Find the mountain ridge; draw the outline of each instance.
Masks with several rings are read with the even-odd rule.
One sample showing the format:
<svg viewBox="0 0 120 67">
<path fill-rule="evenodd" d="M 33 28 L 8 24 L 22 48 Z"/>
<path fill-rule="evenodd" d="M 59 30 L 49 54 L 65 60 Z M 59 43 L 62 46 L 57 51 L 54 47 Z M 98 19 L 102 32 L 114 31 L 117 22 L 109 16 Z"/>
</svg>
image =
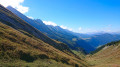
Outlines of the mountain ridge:
<svg viewBox="0 0 120 67">
<path fill-rule="evenodd" d="M 62 27 L 57 26 L 45 25 L 40 19 L 34 20 L 28 18 L 24 15 L 19 12 L 13 8 L 11 7 L 6 7 L 10 10 L 25 21 L 29 23 L 31 25 L 39 30 L 43 33 L 47 35 L 47 36 L 51 38 L 62 42 L 68 45 L 70 48 L 76 50 L 74 49 L 81 48 L 85 49 L 81 51 L 85 51 L 84 50 L 88 53 L 89 53 L 89 52 L 94 50 L 94 48 L 87 43 L 86 44 L 84 40 L 83 39 L 84 42 L 82 42 L 80 38 L 79 39 L 76 35 L 72 34 L 74 33 L 67 30 L 60 28 Z M 75 37 L 78 41 L 73 41 L 73 40 Z M 86 45 L 86 47 L 83 46 Z M 79 40 L 80 39 L 80 43 Z"/>
<path fill-rule="evenodd" d="M 61 47 L 59 43 L 55 43 L 55 41 L 46 36 L 47 36 L 41 33 L 40 31 L 37 30 L 37 29 L 29 25 L 27 22 L 24 21 L 25 21 L 15 15 L 13 13 L 8 10 L 4 8 L 5 11 L 7 11 L 7 13 L 3 13 L 3 10 L 1 10 L 1 12 L 0 12 L 0 19 L 1 21 L 5 21 L 3 23 L 8 25 L 18 30 L 23 30 L 26 31 L 32 35 L 34 35 L 35 37 L 39 38 L 45 42 L 49 43 L 50 45 L 54 46 L 56 48 L 61 50 L 63 47 Z M 67 45 L 61 43 L 61 45 L 64 45 L 65 50 L 67 50 L 68 49 L 68 51 L 70 50 L 68 49 Z M 0 6 L 0 8 L 3 8 L 3 6 Z M 7 14 L 10 16 L 7 16 Z M 59 46 L 58 48 L 57 46 Z M 16 20 L 16 19 L 18 19 Z M 41 37 L 41 36 L 43 36 Z M 8 14 L 9 13 L 9 14 Z M 16 22 L 17 22 L 17 23 Z M 66 47 L 66 48 L 65 47 Z M 66 48 L 67 48 L 67 49 Z"/>
</svg>

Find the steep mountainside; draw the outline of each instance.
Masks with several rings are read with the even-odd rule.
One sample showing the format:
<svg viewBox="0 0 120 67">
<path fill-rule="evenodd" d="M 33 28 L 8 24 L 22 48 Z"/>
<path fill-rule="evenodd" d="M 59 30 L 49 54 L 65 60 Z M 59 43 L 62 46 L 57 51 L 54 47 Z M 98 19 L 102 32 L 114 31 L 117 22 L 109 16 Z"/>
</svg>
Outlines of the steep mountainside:
<svg viewBox="0 0 120 67">
<path fill-rule="evenodd" d="M 34 37 L 29 37 L 31 36 L 30 34 L 26 32 L 27 35 L 25 35 L 22 33 L 12 28 L 7 26 L 8 25 L 5 25 L 0 22 L 0 66 L 6 67 L 11 66 L 28 66 L 26 65 L 33 67 L 35 64 L 35 67 L 38 66 L 46 66 L 44 65 L 48 66 L 50 65 L 52 67 L 51 65 L 55 65 L 54 64 L 62 66 L 87 66 L 84 64 L 86 64 L 83 60 L 76 58 L 75 57 L 75 56 L 71 54 L 71 56 L 61 51 L 56 49 L 48 44 L 37 38 L 33 36 Z M 41 63 L 38 62 L 42 62 L 40 61 L 44 61 L 45 64 Z M 49 65 L 46 63 L 50 63 Z M 80 62 L 82 63 L 79 63 Z M 40 64 L 37 64 L 38 63 Z"/>
<path fill-rule="evenodd" d="M 110 34 L 106 33 L 104 34 L 96 35 L 88 39 L 85 40 L 95 48 L 97 48 L 97 47 L 108 43 L 113 41 L 117 41 L 120 40 L 120 35 L 116 34 Z"/>
<path fill-rule="evenodd" d="M 20 18 L 14 14 L 13 13 L 2 6 L 0 4 L 0 21 L 2 21 L 2 23 L 6 24 L 16 29 L 17 30 L 22 31 L 20 32 L 25 31 L 29 33 L 29 34 L 33 35 L 38 38 L 39 38 L 46 43 L 50 44 L 51 45 L 60 50 L 65 51 L 71 52 L 67 45 L 66 45 L 62 43 L 60 43 L 52 39 L 51 39 L 45 35 L 35 28 L 31 26 L 26 22 L 24 21 Z M 27 33 L 22 32 L 25 34 Z"/>
<path fill-rule="evenodd" d="M 47 36 L 51 38 L 62 42 L 68 45 L 71 49 L 75 49 L 80 48 L 81 49 L 82 48 L 87 52 L 93 51 L 95 49 L 87 43 L 86 42 L 75 35 L 74 36 L 73 32 L 60 28 L 62 27 L 56 26 L 52 26 L 48 25 L 48 26 L 43 23 L 40 19 L 33 20 L 27 17 L 19 12 L 13 8 L 9 6 L 10 7 L 6 7 L 10 10 L 25 21 L 27 22 L 34 27 L 39 30 L 43 33 L 47 35 Z M 84 47 L 85 46 L 87 47 Z"/>
<path fill-rule="evenodd" d="M 85 61 L 79 58 L 79 57 L 72 53 L 70 49 L 65 44 L 54 40 L 50 38 L 43 34 L 35 28 L 31 26 L 20 18 L 7 9 L 0 5 L 0 65 L 5 66 L 24 66 L 24 65 L 29 66 L 29 64 L 36 67 L 35 65 L 40 66 L 42 66 L 41 65 L 39 62 L 44 62 L 46 63 L 42 64 L 44 66 L 50 66 L 52 64 L 63 65 L 63 67 L 66 66 L 72 66 L 76 67 L 81 66 L 85 66 L 87 65 Z M 53 63 L 54 62 L 56 63 Z"/>
<path fill-rule="evenodd" d="M 107 44 L 100 47 L 95 51 L 92 53 L 93 55 L 88 56 L 87 61 L 88 59 L 89 63 L 91 63 L 93 67 L 120 67 L 120 41 L 116 41 L 118 42 L 112 42 Z"/>
</svg>

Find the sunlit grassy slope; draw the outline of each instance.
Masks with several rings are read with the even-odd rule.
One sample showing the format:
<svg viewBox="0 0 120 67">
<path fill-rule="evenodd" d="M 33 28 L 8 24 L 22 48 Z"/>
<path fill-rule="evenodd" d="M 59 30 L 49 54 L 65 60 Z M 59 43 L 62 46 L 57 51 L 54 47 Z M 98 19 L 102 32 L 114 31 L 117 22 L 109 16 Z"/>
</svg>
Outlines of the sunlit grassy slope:
<svg viewBox="0 0 120 67">
<path fill-rule="evenodd" d="M 86 59 L 87 61 L 88 59 L 88 61 L 91 65 L 91 67 L 120 67 L 120 41 L 116 41 L 118 42 L 112 42 L 105 45 L 99 48 L 95 51 L 94 50 L 93 55 L 89 55 Z"/>
<path fill-rule="evenodd" d="M 29 34 L 33 36 L 30 37 L 34 36 L 35 36 L 35 37 L 40 39 L 46 43 L 47 43 L 52 46 L 62 51 L 67 53 L 67 52 L 71 53 L 71 52 L 67 45 L 63 43 L 59 42 L 56 41 L 48 37 L 32 26 L 30 25 L 26 22 L 17 16 L 7 9 L 1 5 L 0 6 L 0 21 L 5 24 L 25 34 L 27 34 L 25 32 L 29 33 Z M 22 31 L 26 31 L 24 32 Z"/>
<path fill-rule="evenodd" d="M 71 67 L 87 66 L 87 63 L 74 54 L 72 52 L 68 47 L 68 46 L 63 43 L 59 42 L 55 40 L 51 39 L 33 27 L 28 24 L 20 18 L 5 8 L 1 5 L 0 6 L 0 66 L 6 67 L 9 66 L 21 66 L 31 66 L 31 67 L 35 66 L 41 67 L 46 66 L 57 67 L 55 66 L 62 67 L 66 67 L 73 66 Z"/>
<path fill-rule="evenodd" d="M 31 35 L 28 33 L 29 36 L 25 35 L 22 33 L 8 26 L 3 24 L 0 21 L 0 65 L 4 66 L 8 65 L 9 66 L 29 66 L 33 67 L 34 65 L 39 66 L 49 66 L 47 65 L 51 66 L 58 65 L 61 67 L 62 65 L 63 67 L 66 66 L 87 66 L 87 63 L 83 60 L 75 58 L 73 55 L 71 56 L 53 47 L 39 39 L 34 37 L 28 37 Z"/>
</svg>

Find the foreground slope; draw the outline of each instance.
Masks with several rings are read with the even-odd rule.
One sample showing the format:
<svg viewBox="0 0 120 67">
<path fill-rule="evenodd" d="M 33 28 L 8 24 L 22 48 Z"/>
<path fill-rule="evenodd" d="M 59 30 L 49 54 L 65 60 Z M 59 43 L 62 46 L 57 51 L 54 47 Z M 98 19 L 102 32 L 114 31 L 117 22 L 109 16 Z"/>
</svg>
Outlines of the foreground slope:
<svg viewBox="0 0 120 67">
<path fill-rule="evenodd" d="M 92 64 L 93 67 L 120 67 L 120 41 L 116 41 L 118 42 L 112 42 L 107 44 L 103 46 L 102 46 L 95 51 L 94 50 L 93 55 L 88 56 L 87 59 L 88 60 L 90 64 Z"/>
<path fill-rule="evenodd" d="M 4 24 L 3 25 L 0 21 L 0 66 L 16 66 L 14 67 L 19 66 L 32 66 L 30 67 L 36 66 L 34 67 L 39 66 L 49 66 L 53 67 L 57 65 L 59 65 L 65 67 L 73 66 L 76 67 L 81 66 L 85 66 L 87 65 L 85 61 L 82 60 L 69 55 L 53 47 L 39 39 L 33 36 L 34 37 L 29 37 L 31 36 L 30 34 L 26 32 L 27 35 L 25 35 L 22 33 Z"/>
<path fill-rule="evenodd" d="M 35 28 L 30 25 L 26 22 L 17 16 L 7 9 L 5 8 L 1 5 L 0 6 L 0 21 L 5 24 L 10 26 L 17 30 L 21 31 L 22 33 L 27 34 L 22 31 L 25 31 L 34 36 L 40 39 L 46 43 L 47 43 L 60 50 L 66 52 L 72 53 L 70 49 L 69 50 L 68 46 L 63 43 L 55 41 L 56 40 L 51 39 L 45 35 Z"/>
</svg>

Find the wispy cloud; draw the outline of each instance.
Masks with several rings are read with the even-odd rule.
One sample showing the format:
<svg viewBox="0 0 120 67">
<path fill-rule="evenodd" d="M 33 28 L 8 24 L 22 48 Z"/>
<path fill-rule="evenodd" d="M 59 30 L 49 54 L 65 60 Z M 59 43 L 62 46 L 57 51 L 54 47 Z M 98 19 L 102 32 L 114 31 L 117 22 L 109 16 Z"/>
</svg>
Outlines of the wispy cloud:
<svg viewBox="0 0 120 67">
<path fill-rule="evenodd" d="M 107 33 L 112 32 L 114 32 L 110 29 L 112 29 L 112 25 L 110 24 L 106 26 L 105 26 L 103 30 L 105 32 L 109 32 Z"/>
<path fill-rule="evenodd" d="M 81 31 L 82 29 L 82 27 L 79 27 L 78 30 Z"/>
<path fill-rule="evenodd" d="M 34 18 L 30 16 L 26 16 L 29 17 L 27 18 L 34 19 Z"/>
<path fill-rule="evenodd" d="M 43 23 L 47 25 L 58 26 L 57 24 L 51 21 L 43 21 Z M 66 29 L 70 31 L 73 31 L 73 29 L 63 25 L 59 26 L 64 29 Z"/>
<path fill-rule="evenodd" d="M 77 31 L 75 32 L 82 33 L 99 33 L 100 32 L 105 33 L 109 33 L 114 32 L 112 29 L 112 25 L 110 24 L 106 25 L 105 25 L 101 28 L 85 28 L 79 27 Z"/>
<path fill-rule="evenodd" d="M 71 28 L 67 29 L 70 31 L 73 31 L 73 29 Z"/>
<path fill-rule="evenodd" d="M 68 26 L 61 25 L 60 27 L 64 29 L 66 29 L 70 31 L 73 31 L 73 29 L 71 28 L 66 27 Z"/>
<path fill-rule="evenodd" d="M 43 23 L 45 23 L 47 25 L 57 26 L 57 24 L 51 21 L 43 21 Z"/>
<path fill-rule="evenodd" d="M 20 5 L 25 1 L 23 0 L 0 0 L 0 4 L 1 4 L 6 7 L 9 6 L 11 6 L 15 8 L 22 13 L 25 13 L 29 11 L 29 7 L 24 7 L 26 6 Z"/>
<path fill-rule="evenodd" d="M 67 27 L 62 25 L 60 27 L 64 29 L 67 29 Z"/>
</svg>

